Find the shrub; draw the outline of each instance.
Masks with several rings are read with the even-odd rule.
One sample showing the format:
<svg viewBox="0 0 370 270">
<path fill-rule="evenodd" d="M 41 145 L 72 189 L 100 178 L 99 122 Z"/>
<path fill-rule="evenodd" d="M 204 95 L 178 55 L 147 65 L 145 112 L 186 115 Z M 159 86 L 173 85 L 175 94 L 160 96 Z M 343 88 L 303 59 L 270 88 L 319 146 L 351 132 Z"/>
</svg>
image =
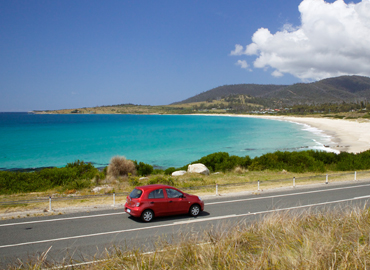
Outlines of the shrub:
<svg viewBox="0 0 370 270">
<path fill-rule="evenodd" d="M 154 169 L 152 173 L 152 175 L 154 175 L 163 174 L 164 172 L 164 170 L 160 169 Z"/>
<path fill-rule="evenodd" d="M 137 161 L 134 161 L 135 167 L 136 167 L 137 175 L 142 176 L 146 176 L 152 174 L 153 170 L 153 166 L 152 165 L 141 162 L 137 163 Z"/>
<path fill-rule="evenodd" d="M 164 174 L 169 175 L 171 175 L 175 170 L 176 172 L 176 168 L 172 167 L 167 168 L 165 171 L 164 169 Z"/>
<path fill-rule="evenodd" d="M 107 174 L 110 176 L 117 177 L 122 176 L 126 176 L 130 173 L 133 175 L 137 174 L 136 173 L 136 167 L 133 161 L 129 160 L 128 161 L 125 157 L 115 156 L 110 161 L 110 163 L 107 170 Z"/>
<path fill-rule="evenodd" d="M 148 181 L 148 184 L 162 184 L 169 185 L 173 186 L 174 184 L 174 179 L 170 178 L 172 177 L 167 178 L 159 176 L 157 176 L 153 178 Z"/>
<path fill-rule="evenodd" d="M 326 170 L 323 162 L 320 160 L 314 158 L 311 151 L 289 152 L 285 152 L 277 151 L 277 152 L 265 154 L 259 157 L 254 158 L 250 166 L 249 165 L 249 170 L 263 170 L 267 169 L 272 170 L 282 170 L 284 169 L 292 172 L 296 172 L 301 173 L 310 171 L 313 172 L 323 172 Z"/>
<path fill-rule="evenodd" d="M 102 172 L 104 175 L 104 177 L 108 175 L 107 174 L 108 166 L 104 167 L 104 168 Z"/>
<path fill-rule="evenodd" d="M 201 163 L 205 165 L 211 172 L 220 171 L 226 172 L 225 171 L 231 170 L 238 166 L 245 168 L 247 168 L 251 163 L 252 162 L 249 156 L 242 157 L 236 156 L 229 156 L 229 154 L 225 152 L 217 152 L 203 157 L 197 161 L 193 162 L 194 163 Z"/>
<path fill-rule="evenodd" d="M 99 173 L 97 169 L 90 164 L 82 161 L 77 161 L 69 164 L 65 167 L 61 168 L 48 168 L 33 172 L 16 172 L 0 171 L 0 194 L 11 194 L 21 192 L 27 192 L 44 191 L 56 187 L 64 187 L 68 189 L 79 189 L 87 187 L 91 184 L 91 180 Z"/>
<path fill-rule="evenodd" d="M 141 185 L 141 184 L 138 177 L 130 177 L 129 180 L 129 184 L 132 186 L 137 186 Z"/>
</svg>

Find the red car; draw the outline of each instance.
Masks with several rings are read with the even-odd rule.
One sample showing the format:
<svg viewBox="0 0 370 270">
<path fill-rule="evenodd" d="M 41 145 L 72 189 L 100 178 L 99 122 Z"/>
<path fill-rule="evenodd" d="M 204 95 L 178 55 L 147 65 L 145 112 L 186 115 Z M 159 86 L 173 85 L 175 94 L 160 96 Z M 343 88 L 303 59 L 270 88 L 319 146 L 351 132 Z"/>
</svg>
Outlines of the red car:
<svg viewBox="0 0 370 270">
<path fill-rule="evenodd" d="M 204 210 L 204 203 L 199 196 L 187 194 L 174 187 L 166 185 L 155 184 L 153 185 L 149 185 L 136 187 L 127 197 L 125 207 L 125 211 L 132 216 L 141 218 L 145 222 L 151 221 L 154 217 L 189 213 L 189 215 L 194 217 L 199 215 L 200 212 Z"/>
</svg>

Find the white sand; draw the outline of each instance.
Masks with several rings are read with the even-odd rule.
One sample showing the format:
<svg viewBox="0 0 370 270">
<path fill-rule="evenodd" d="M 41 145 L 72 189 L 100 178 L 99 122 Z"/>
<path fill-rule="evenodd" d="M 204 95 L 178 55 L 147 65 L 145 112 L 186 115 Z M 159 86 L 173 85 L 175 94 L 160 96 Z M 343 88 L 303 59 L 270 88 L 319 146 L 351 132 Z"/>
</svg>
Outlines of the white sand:
<svg viewBox="0 0 370 270">
<path fill-rule="evenodd" d="M 242 117 L 251 117 L 294 122 L 308 125 L 323 131 L 324 135 L 330 136 L 332 142 L 328 145 L 331 149 L 353 153 L 359 153 L 370 149 L 370 121 L 366 119 L 345 120 L 339 119 L 318 118 L 310 117 L 277 116 L 261 115 L 235 115 L 213 114 L 209 114 L 209 116 L 219 116 Z"/>
<path fill-rule="evenodd" d="M 258 117 L 268 119 L 272 119 L 288 121 L 305 124 L 309 125 L 323 131 L 323 133 L 327 135 L 332 137 L 332 143 L 329 144 L 329 147 L 336 150 L 349 152 L 353 153 L 357 153 L 365 151 L 370 149 L 370 121 L 362 119 L 360 120 L 345 120 L 339 119 L 317 118 L 309 117 L 275 116 L 245 116 L 248 117 Z"/>
</svg>

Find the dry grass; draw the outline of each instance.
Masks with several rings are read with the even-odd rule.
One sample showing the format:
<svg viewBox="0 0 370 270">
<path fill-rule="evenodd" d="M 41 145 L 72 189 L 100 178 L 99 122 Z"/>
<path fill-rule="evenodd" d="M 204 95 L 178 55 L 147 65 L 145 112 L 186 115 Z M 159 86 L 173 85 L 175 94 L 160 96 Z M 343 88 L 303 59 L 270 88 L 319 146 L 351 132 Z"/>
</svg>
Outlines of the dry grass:
<svg viewBox="0 0 370 270">
<path fill-rule="evenodd" d="M 239 166 L 238 166 L 234 168 L 234 173 L 238 174 L 242 174 L 246 172 L 246 169 L 243 168 Z"/>
<path fill-rule="evenodd" d="M 107 252 L 102 261 L 91 264 L 74 267 L 74 269 L 366 269 L 370 267 L 370 209 L 356 209 L 347 210 L 339 209 L 331 211 L 296 213 L 276 213 L 251 224 L 241 224 L 210 229 L 197 235 L 178 236 L 176 243 L 171 245 L 166 242 L 159 243 L 154 252 L 149 254 L 137 250 L 115 247 L 112 252 Z M 38 269 L 47 265 L 39 259 L 31 265 L 31 269 Z"/>
</svg>

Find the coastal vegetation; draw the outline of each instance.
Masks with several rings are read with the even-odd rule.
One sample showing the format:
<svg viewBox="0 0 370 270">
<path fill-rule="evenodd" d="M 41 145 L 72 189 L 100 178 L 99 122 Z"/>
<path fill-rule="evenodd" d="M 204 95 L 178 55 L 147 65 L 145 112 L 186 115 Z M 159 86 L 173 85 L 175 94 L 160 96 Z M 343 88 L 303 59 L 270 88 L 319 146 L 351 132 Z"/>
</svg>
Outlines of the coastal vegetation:
<svg viewBox="0 0 370 270">
<path fill-rule="evenodd" d="M 72 163 L 68 163 L 65 167 L 59 168 L 48 168 L 32 172 L 20 172 L 0 171 L 0 194 L 10 194 L 22 192 L 27 192 L 44 191 L 58 187 L 63 191 L 68 189 L 73 190 L 78 190 L 91 186 L 91 182 L 90 180 L 96 177 L 101 178 L 106 177 L 101 173 L 92 165 L 79 160 Z"/>
<path fill-rule="evenodd" d="M 122 157 L 113 157 L 109 166 L 100 171 L 91 164 L 79 160 L 60 168 L 49 168 L 31 172 L 0 171 L 0 194 L 10 194 L 43 191 L 55 189 L 62 193 L 71 190 L 79 190 L 93 187 L 103 183 L 115 182 L 126 183 L 122 188 L 126 191 L 137 185 L 160 183 L 173 185 L 179 187 L 194 187 L 215 184 L 216 180 L 212 178 L 206 180 L 200 177 L 189 176 L 181 178 L 169 176 L 174 170 L 187 170 L 187 164 L 181 168 L 169 168 L 165 170 L 155 169 L 151 165 L 140 162 L 127 160 Z M 243 173 L 242 181 L 252 181 L 257 179 L 248 176 L 255 172 L 279 172 L 283 171 L 297 174 L 343 171 L 366 170 L 370 169 L 370 150 L 357 154 L 343 152 L 339 154 L 310 150 L 306 151 L 285 152 L 279 151 L 272 153 L 268 153 L 252 159 L 248 156 L 242 157 L 230 155 L 225 152 L 219 152 L 208 155 L 191 163 L 202 163 L 207 166 L 212 173 L 218 172 L 227 173 Z M 147 176 L 141 180 L 139 176 Z"/>
</svg>

